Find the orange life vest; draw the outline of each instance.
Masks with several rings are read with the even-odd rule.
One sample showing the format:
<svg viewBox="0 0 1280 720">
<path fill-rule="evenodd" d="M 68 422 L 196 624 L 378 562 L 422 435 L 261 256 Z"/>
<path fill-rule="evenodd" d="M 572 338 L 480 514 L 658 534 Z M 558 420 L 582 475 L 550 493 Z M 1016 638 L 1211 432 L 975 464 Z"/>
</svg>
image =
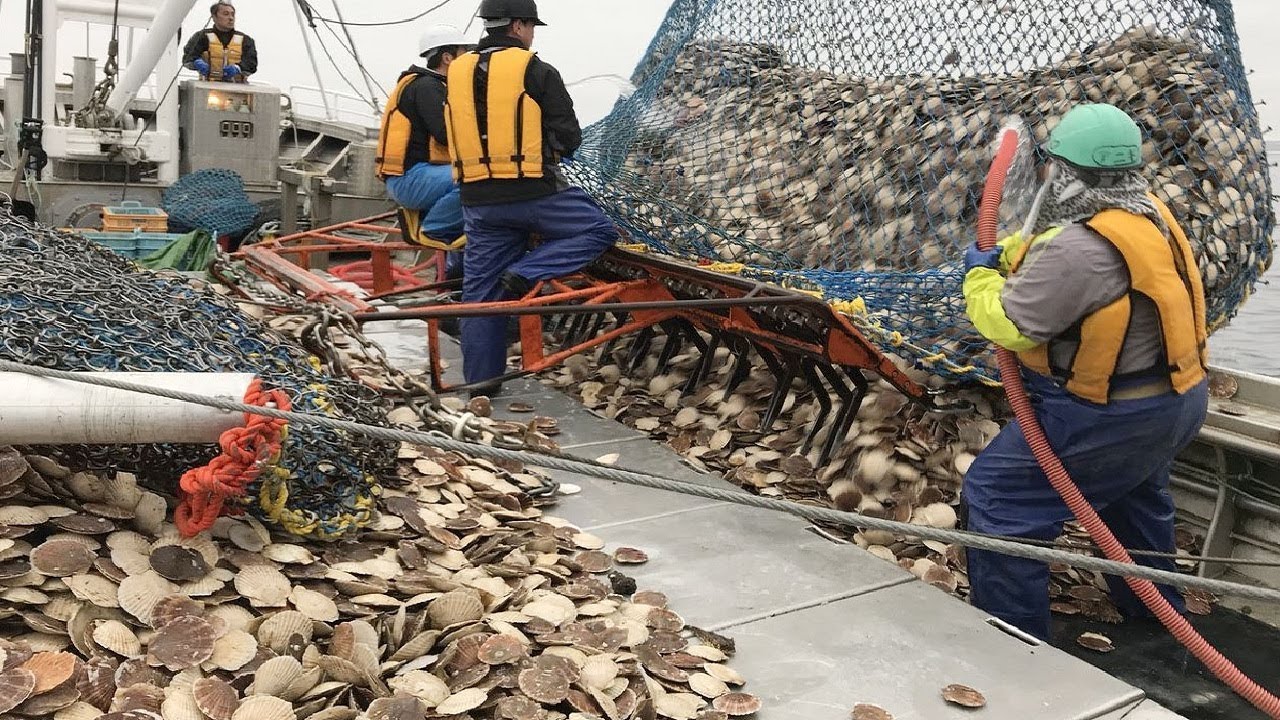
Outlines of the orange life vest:
<svg viewBox="0 0 1280 720">
<path fill-rule="evenodd" d="M 422 73 L 407 73 L 401 78 L 388 98 L 384 110 L 376 157 L 376 172 L 381 179 L 404 175 L 406 169 L 406 159 L 413 128 L 410 118 L 400 107 L 400 100 L 403 93 L 413 82 L 422 77 Z M 451 163 L 448 149 L 428 133 L 428 163 L 443 165 Z"/>
<path fill-rule="evenodd" d="M 523 48 L 506 48 L 501 50 L 466 53 L 452 62 L 449 68 L 447 101 L 445 111 L 450 154 L 456 181 L 463 183 L 494 179 L 541 178 L 543 173 L 542 112 L 540 106 L 527 94 L 524 76 L 535 54 Z M 478 115 L 477 92 L 485 98 L 485 122 L 483 130 Z M 475 82 L 481 61 L 487 61 L 487 72 L 482 72 L 481 82 Z"/>
</svg>

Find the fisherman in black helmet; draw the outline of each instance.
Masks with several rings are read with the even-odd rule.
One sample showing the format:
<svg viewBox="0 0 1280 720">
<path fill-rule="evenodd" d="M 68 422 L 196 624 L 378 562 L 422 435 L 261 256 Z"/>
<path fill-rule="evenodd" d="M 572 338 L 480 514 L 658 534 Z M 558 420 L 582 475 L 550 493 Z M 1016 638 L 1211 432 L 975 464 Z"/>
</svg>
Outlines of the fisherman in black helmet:
<svg viewBox="0 0 1280 720">
<path fill-rule="evenodd" d="M 570 274 L 590 263 L 618 239 L 617 229 L 586 193 L 568 183 L 558 165 L 569 161 L 581 142 L 581 130 L 567 90 L 557 70 L 530 52 L 536 27 L 542 26 L 534 0 L 483 0 L 478 12 L 487 30 L 476 51 L 457 58 L 449 67 L 446 112 L 449 147 L 455 178 L 460 183 L 466 236 L 463 302 L 487 302 L 524 297 L 537 282 Z M 490 381 L 505 373 L 507 317 L 464 318 L 461 336 L 466 383 L 480 386 L 472 394 L 495 394 L 501 385 Z M 537 246 L 530 248 L 531 235 L 539 239 Z"/>
</svg>

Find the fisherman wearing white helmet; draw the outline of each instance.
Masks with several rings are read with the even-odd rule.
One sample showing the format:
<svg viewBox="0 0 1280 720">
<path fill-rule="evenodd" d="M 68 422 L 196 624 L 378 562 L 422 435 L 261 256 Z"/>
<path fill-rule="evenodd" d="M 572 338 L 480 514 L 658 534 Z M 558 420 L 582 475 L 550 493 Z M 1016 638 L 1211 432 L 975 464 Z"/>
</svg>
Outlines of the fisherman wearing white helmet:
<svg viewBox="0 0 1280 720">
<path fill-rule="evenodd" d="M 455 26 L 436 25 L 425 29 L 419 44 L 419 52 L 426 66 L 413 65 L 402 74 L 385 107 L 380 134 L 377 158 L 377 174 L 385 182 L 389 196 L 402 207 L 422 212 L 422 234 L 446 242 L 454 241 L 463 234 L 463 218 L 458 185 L 453 181 L 444 113 L 448 69 L 453 60 L 470 49 L 472 45 Z"/>
</svg>

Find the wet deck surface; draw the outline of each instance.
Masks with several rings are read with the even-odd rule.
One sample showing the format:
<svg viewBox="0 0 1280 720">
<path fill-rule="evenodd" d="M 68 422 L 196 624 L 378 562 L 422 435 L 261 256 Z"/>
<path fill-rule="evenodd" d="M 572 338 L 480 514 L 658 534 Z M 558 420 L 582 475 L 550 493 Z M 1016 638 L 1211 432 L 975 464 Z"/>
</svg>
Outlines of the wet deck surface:
<svg viewBox="0 0 1280 720">
<path fill-rule="evenodd" d="M 554 471 L 553 478 L 582 487 L 580 494 L 561 497 L 550 512 L 602 537 L 611 549 L 624 544 L 648 551 L 650 562 L 630 569 L 640 588 L 661 591 L 688 623 L 734 638 L 737 650 L 731 664 L 749 680 L 745 688 L 765 700 L 759 720 L 845 720 L 856 703 L 878 704 L 899 720 L 944 720 L 979 717 L 988 720 L 1170 720 L 1181 717 L 1146 699 L 1142 691 L 1051 646 L 1029 644 L 988 623 L 987 615 L 850 544 L 834 542 L 810 530 L 806 521 L 792 516 Z M 555 438 L 567 454 L 591 458 L 617 452 L 619 466 L 735 490 L 728 482 L 685 465 L 675 452 L 620 424 L 592 414 L 570 398 L 529 378 L 508 384 L 493 406 L 500 417 L 513 400 L 536 406 L 538 414 L 556 417 L 563 432 Z M 366 334 L 384 346 L 393 362 L 406 369 L 425 366 L 425 334 L 420 323 L 406 322 L 368 324 Z M 940 697 L 940 689 L 953 682 L 971 686 L 986 695 L 988 706 L 977 712 L 949 706 Z M 455 344 L 447 347 L 455 383 L 460 361 Z"/>
</svg>

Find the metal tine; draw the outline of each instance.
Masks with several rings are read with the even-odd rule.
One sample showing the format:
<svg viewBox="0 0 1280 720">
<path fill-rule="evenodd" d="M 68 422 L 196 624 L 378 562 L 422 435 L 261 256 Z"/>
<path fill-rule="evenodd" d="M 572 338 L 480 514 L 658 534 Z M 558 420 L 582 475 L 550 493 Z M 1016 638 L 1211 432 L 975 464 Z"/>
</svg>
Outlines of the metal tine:
<svg viewBox="0 0 1280 720">
<path fill-rule="evenodd" d="M 729 335 L 728 344 L 735 357 L 735 363 L 729 379 L 726 385 L 721 401 L 725 402 L 749 375 L 750 371 L 750 356 L 752 345 L 745 339 L 735 335 Z"/>
<path fill-rule="evenodd" d="M 573 346 L 585 341 L 589 337 L 593 336 L 598 331 L 599 327 L 604 321 L 604 313 L 594 314 L 581 316 L 581 322 L 573 326 L 567 337 L 566 346 Z"/>
<path fill-rule="evenodd" d="M 800 450 L 800 454 L 806 454 L 810 451 L 818 433 L 823 426 L 832 409 L 833 404 L 829 394 L 824 386 L 817 370 L 817 363 L 809 359 L 803 359 L 801 363 L 801 371 L 815 394 L 815 398 L 819 405 L 819 410 Z"/>
<path fill-rule="evenodd" d="M 770 397 L 767 409 L 760 426 L 760 432 L 769 432 L 777 419 L 787 396 L 798 373 L 799 367 L 799 359 L 792 355 L 783 355 L 780 359 L 767 351 L 760 354 L 765 360 L 776 380 L 775 388 Z"/>
<path fill-rule="evenodd" d="M 843 366 L 841 368 L 852 382 L 854 388 L 848 389 L 833 368 L 827 374 L 828 380 L 841 396 L 842 404 L 835 417 L 829 434 L 824 443 L 817 465 L 819 467 L 825 466 L 830 460 L 838 446 L 843 440 L 856 418 L 861 405 L 869 389 L 869 383 L 859 369 Z M 824 370 L 829 366 L 823 366 Z"/>
<path fill-rule="evenodd" d="M 715 361 L 715 354 L 722 340 L 721 333 L 716 330 L 710 330 L 710 341 L 702 351 L 702 357 L 696 370 L 688 379 L 681 391 L 681 397 L 687 397 L 692 395 L 710 373 Z"/>
<path fill-rule="evenodd" d="M 574 339 L 583 331 L 590 320 L 590 315 L 576 315 L 567 323 L 567 330 L 565 334 L 565 343 L 570 345 L 574 343 Z"/>
<path fill-rule="evenodd" d="M 663 375 L 667 373 L 674 358 L 684 345 L 685 328 L 679 321 L 669 320 L 660 323 L 665 333 L 665 340 L 659 355 L 654 375 Z"/>
<path fill-rule="evenodd" d="M 551 317 L 550 321 L 546 330 L 559 342 L 562 338 L 561 332 L 565 327 L 570 318 L 568 314 L 559 314 Z"/>
<path fill-rule="evenodd" d="M 620 337 L 614 337 L 602 345 L 597 358 L 597 364 L 601 365 L 612 364 L 612 356 Z M 629 313 L 623 312 L 613 313 L 615 321 L 614 326 L 615 329 L 621 327 L 626 323 Z"/>
<path fill-rule="evenodd" d="M 636 373 L 647 357 L 656 333 L 653 326 L 649 326 L 640 331 L 635 337 L 630 348 L 630 353 L 624 366 L 624 371 L 629 375 Z"/>
</svg>

